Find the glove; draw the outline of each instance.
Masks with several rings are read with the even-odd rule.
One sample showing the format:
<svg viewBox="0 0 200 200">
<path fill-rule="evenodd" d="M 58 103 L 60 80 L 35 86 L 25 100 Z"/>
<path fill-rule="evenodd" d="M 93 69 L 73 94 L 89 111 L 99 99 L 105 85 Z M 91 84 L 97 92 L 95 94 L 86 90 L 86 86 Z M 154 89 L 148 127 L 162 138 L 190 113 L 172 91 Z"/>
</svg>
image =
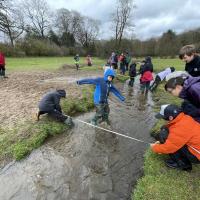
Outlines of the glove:
<svg viewBox="0 0 200 200">
<path fill-rule="evenodd" d="M 164 144 L 168 136 L 169 132 L 168 128 L 166 126 L 162 126 L 160 129 L 160 131 L 155 137 L 155 139 L 161 143 L 162 144 Z"/>
<path fill-rule="evenodd" d="M 79 81 L 76 81 L 77 85 L 79 85 Z"/>
</svg>

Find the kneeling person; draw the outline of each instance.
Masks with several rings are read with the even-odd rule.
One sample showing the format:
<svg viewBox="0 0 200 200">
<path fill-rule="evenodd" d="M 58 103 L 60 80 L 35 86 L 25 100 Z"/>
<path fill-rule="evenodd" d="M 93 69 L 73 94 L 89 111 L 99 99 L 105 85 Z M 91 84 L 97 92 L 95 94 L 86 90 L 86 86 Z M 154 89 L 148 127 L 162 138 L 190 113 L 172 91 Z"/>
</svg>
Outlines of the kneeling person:
<svg viewBox="0 0 200 200">
<path fill-rule="evenodd" d="M 153 152 L 158 153 L 165 154 L 169 154 L 170 159 L 166 161 L 166 165 L 169 167 L 188 171 L 192 169 L 192 163 L 200 163 L 200 124 L 191 117 L 189 115 L 185 115 L 179 107 L 175 105 L 169 104 L 167 105 L 162 105 L 160 112 L 156 116 L 156 118 L 162 118 L 169 121 L 166 126 L 169 130 L 169 134 L 165 142 L 162 144 L 157 141 L 157 142 L 151 145 Z"/>
<path fill-rule="evenodd" d="M 37 115 L 37 119 L 39 122 L 39 119 L 40 115 L 48 113 L 47 114 L 58 121 L 63 122 L 68 125 L 71 126 L 73 126 L 73 123 L 71 118 L 66 116 L 62 113 L 62 110 L 60 104 L 60 99 L 66 97 L 66 91 L 64 90 L 57 90 L 49 92 L 44 95 L 39 103 L 39 111 Z"/>
</svg>

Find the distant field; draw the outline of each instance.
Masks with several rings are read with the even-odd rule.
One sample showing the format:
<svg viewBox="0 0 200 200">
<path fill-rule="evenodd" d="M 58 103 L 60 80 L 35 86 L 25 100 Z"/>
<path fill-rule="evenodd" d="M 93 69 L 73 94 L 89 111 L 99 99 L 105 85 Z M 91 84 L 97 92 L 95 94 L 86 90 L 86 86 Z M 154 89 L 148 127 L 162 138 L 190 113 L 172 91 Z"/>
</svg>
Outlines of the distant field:
<svg viewBox="0 0 200 200">
<path fill-rule="evenodd" d="M 29 57 L 31 58 L 25 57 L 27 58 L 6 58 L 6 62 L 7 70 L 10 71 L 17 70 L 17 71 L 36 70 L 54 70 L 58 69 L 64 65 L 66 64 L 70 65 L 74 65 L 74 61 L 73 57 Z M 97 58 L 93 58 L 93 62 L 95 66 L 102 65 L 105 63 L 105 60 Z M 80 58 L 80 65 L 84 65 L 86 66 L 85 58 Z"/>
<path fill-rule="evenodd" d="M 29 57 L 31 58 L 25 57 L 27 58 L 6 58 L 6 62 L 7 70 L 9 71 L 18 70 L 16 71 L 36 70 L 55 70 L 61 67 L 66 64 L 70 65 L 74 65 L 74 62 L 73 57 Z M 155 72 L 161 71 L 163 69 L 169 66 L 173 66 L 178 70 L 183 70 L 184 68 L 184 64 L 181 60 L 177 59 L 162 59 L 154 58 L 152 59 L 154 66 Z M 106 62 L 106 59 L 93 58 L 93 63 L 95 67 L 103 66 Z M 86 66 L 85 58 L 81 56 L 80 61 L 80 65 L 85 66 Z M 90 68 L 94 70 L 94 67 Z M 139 65 L 137 67 L 139 70 Z"/>
</svg>

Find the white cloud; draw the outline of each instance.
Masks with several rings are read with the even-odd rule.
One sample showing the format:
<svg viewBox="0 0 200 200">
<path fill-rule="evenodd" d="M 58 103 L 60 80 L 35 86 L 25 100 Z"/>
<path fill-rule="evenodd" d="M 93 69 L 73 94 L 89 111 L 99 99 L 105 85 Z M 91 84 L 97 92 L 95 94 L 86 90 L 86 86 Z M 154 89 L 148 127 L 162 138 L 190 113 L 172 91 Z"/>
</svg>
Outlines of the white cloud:
<svg viewBox="0 0 200 200">
<path fill-rule="evenodd" d="M 177 33 L 187 30 L 200 27 L 199 21 L 200 17 L 200 0 L 147 0 L 134 0 L 137 7 L 134 11 L 133 19 L 135 26 L 135 34 L 137 38 L 141 39 L 145 39 L 162 35 L 162 33 L 168 31 L 166 30 L 171 29 Z M 116 0 L 66 0 L 47 0 L 53 9 L 63 7 L 72 10 L 76 10 L 82 14 L 92 17 L 96 19 L 101 20 L 101 31 L 100 38 L 107 38 L 113 35 L 110 26 L 110 14 L 114 9 L 116 4 Z"/>
</svg>

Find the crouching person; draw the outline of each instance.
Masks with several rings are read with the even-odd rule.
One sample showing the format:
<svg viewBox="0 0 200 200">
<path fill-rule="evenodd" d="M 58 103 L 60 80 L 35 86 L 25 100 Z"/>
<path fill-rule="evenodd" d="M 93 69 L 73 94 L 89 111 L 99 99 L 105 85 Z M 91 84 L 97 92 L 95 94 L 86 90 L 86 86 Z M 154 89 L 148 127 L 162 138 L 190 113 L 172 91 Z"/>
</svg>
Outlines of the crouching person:
<svg viewBox="0 0 200 200">
<path fill-rule="evenodd" d="M 169 167 L 183 170 L 188 171 L 192 170 L 192 163 L 200 163 L 200 124 L 191 117 L 189 115 L 185 115 L 179 107 L 175 105 L 169 104 L 167 105 L 162 105 L 160 112 L 156 116 L 156 118 L 162 118 L 169 121 L 166 126 L 169 131 L 166 141 L 162 143 L 158 141 L 151 145 L 152 151 L 156 153 L 169 154 L 170 159 L 166 160 L 166 165 Z"/>
<path fill-rule="evenodd" d="M 39 122 L 40 115 L 44 114 L 48 114 L 51 117 L 56 120 L 64 123 L 71 127 L 73 126 L 73 122 L 71 118 L 63 114 L 62 111 L 60 104 L 60 99 L 66 97 L 66 91 L 64 90 L 57 90 L 49 92 L 44 95 L 39 103 L 39 111 L 37 114 L 37 119 Z"/>
</svg>

